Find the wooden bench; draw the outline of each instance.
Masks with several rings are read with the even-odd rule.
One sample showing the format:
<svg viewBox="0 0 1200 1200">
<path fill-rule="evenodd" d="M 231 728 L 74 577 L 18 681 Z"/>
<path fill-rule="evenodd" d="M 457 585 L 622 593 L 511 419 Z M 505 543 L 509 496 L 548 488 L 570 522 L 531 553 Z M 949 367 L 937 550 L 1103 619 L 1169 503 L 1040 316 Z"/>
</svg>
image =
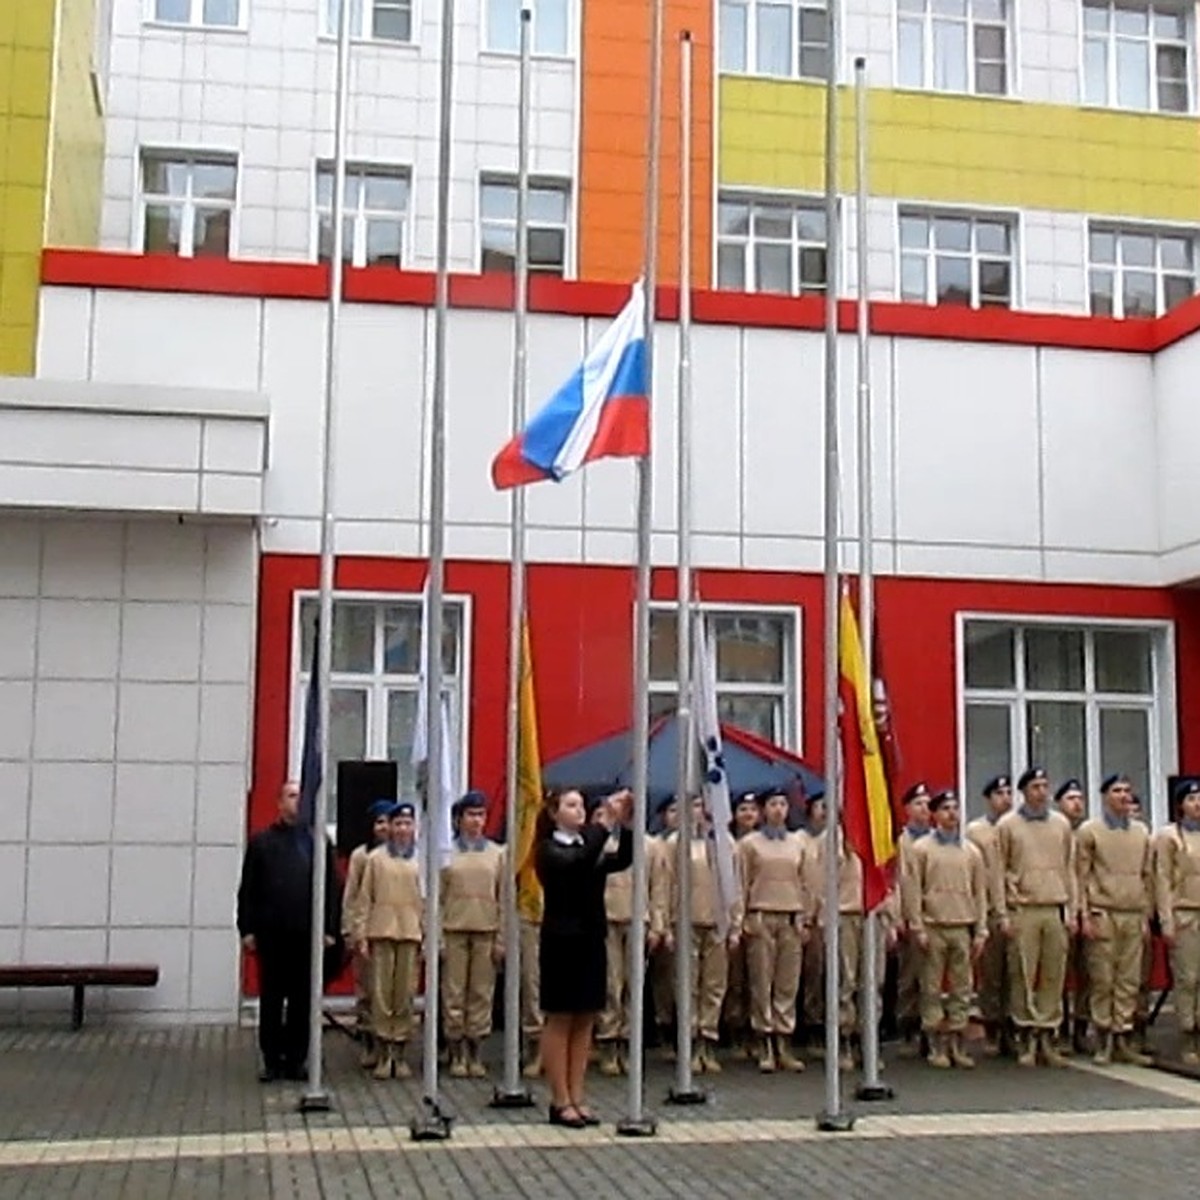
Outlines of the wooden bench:
<svg viewBox="0 0 1200 1200">
<path fill-rule="evenodd" d="M 68 965 L 63 964 L 9 965 L 0 964 L 0 988 L 34 988 L 69 987 L 73 989 L 72 1015 L 72 1030 L 81 1029 L 84 1018 L 84 995 L 86 987 L 155 987 L 160 979 L 158 965 L 134 964 L 90 964 Z"/>
</svg>

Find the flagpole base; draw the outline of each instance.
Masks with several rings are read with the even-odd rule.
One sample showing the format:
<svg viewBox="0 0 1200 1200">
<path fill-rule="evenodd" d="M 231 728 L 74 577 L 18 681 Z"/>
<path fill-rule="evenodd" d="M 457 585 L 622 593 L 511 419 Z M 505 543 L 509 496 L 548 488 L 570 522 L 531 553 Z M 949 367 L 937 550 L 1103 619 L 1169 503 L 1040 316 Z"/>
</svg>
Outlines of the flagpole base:
<svg viewBox="0 0 1200 1200">
<path fill-rule="evenodd" d="M 838 1113 L 831 1113 L 823 1112 L 816 1117 L 816 1127 L 818 1131 L 829 1133 L 847 1133 L 853 1130 L 856 1119 L 850 1113 L 843 1111 Z"/>
<path fill-rule="evenodd" d="M 498 1086 L 493 1089 L 493 1094 L 489 1104 L 489 1108 L 502 1110 L 507 1109 L 527 1109 L 535 1106 L 534 1098 L 528 1089 L 520 1087 L 514 1089 Z"/>
<path fill-rule="evenodd" d="M 891 1085 L 881 1082 L 861 1082 L 857 1088 L 855 1093 L 857 1100 L 865 1102 L 874 1102 L 889 1101 L 895 1098 L 895 1090 Z"/>
<path fill-rule="evenodd" d="M 425 1097 L 424 1102 L 424 1110 L 422 1114 L 414 1118 L 410 1124 L 411 1140 L 415 1142 L 446 1141 L 451 1137 L 452 1115 L 443 1111 L 435 1098 Z"/>
<path fill-rule="evenodd" d="M 307 1090 L 302 1094 L 298 1103 L 298 1111 L 303 1114 L 330 1112 L 333 1107 L 330 1093 L 323 1089 Z"/>
<path fill-rule="evenodd" d="M 618 1136 L 630 1138 L 649 1138 L 657 1135 L 657 1122 L 650 1116 L 644 1114 L 640 1117 L 627 1117 L 616 1123 L 615 1130 Z"/>
<path fill-rule="evenodd" d="M 666 1099 L 666 1103 L 677 1106 L 695 1106 L 707 1103 L 710 1095 L 704 1090 L 693 1086 L 689 1088 L 673 1087 L 669 1089 Z"/>
</svg>

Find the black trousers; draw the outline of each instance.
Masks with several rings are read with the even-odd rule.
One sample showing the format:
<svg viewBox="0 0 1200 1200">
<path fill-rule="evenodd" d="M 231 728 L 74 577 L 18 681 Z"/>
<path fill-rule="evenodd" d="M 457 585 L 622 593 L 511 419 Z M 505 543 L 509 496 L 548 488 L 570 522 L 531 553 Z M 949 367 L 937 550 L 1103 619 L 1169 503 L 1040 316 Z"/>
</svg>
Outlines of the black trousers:
<svg viewBox="0 0 1200 1200">
<path fill-rule="evenodd" d="M 277 1069 L 294 1069 L 306 1063 L 309 1047 L 310 995 L 310 947 L 308 933 L 276 933 L 258 937 L 257 944 L 260 978 L 259 1042 L 265 1065 Z"/>
</svg>

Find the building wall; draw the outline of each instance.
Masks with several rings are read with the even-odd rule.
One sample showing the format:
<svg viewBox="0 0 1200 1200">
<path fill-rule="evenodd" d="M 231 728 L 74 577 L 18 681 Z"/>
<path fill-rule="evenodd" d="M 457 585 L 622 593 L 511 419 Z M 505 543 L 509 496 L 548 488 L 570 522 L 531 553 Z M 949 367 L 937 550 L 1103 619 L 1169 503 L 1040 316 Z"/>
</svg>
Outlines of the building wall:
<svg viewBox="0 0 1200 1200">
<path fill-rule="evenodd" d="M 231 920 L 244 831 L 257 557 L 255 538 L 248 524 L 196 525 L 162 521 L 36 519 L 0 515 L 0 816 L 0 958 L 10 961 L 154 962 L 162 969 L 154 990 L 98 992 L 88 1005 L 151 1019 L 232 1020 L 239 995 L 238 952 Z M 61 996 L 6 992 L 0 1006 L 61 1012 Z"/>
</svg>

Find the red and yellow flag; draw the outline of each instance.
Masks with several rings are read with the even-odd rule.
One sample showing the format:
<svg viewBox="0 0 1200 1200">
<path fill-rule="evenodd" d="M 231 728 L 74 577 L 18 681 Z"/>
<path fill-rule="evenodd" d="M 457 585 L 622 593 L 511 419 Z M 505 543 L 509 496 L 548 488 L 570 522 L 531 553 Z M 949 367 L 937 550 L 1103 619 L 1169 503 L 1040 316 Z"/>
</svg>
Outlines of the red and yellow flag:
<svg viewBox="0 0 1200 1200">
<path fill-rule="evenodd" d="M 542 889 L 536 875 L 534 858 L 536 825 L 543 794 L 534 685 L 528 620 L 522 621 L 518 700 L 518 756 L 516 814 L 516 827 L 510 838 L 516 865 L 517 907 L 522 919 L 540 923 L 542 913 Z"/>
</svg>

